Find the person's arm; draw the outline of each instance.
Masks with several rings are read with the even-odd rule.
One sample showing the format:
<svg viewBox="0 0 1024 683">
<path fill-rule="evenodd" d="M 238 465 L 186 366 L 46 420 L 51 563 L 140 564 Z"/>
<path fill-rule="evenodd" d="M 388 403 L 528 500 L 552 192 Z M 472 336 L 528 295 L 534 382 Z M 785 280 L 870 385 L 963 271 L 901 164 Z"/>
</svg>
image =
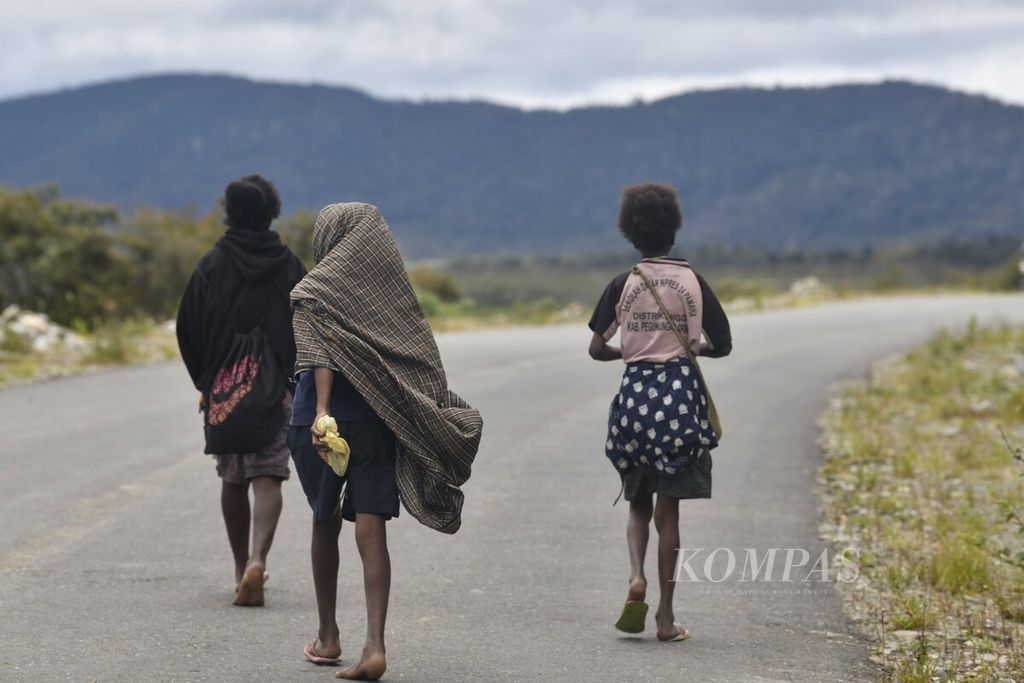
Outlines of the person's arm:
<svg viewBox="0 0 1024 683">
<path fill-rule="evenodd" d="M 622 358 L 621 348 L 608 345 L 608 340 L 613 337 L 618 327 L 617 314 L 617 305 L 629 273 L 622 273 L 615 278 L 607 285 L 596 306 L 588 325 L 593 334 L 589 347 L 589 356 L 595 360 L 602 361 L 618 360 Z"/>
<path fill-rule="evenodd" d="M 204 369 L 205 346 L 204 342 L 203 319 L 205 292 L 198 272 L 194 272 L 186 285 L 181 297 L 176 320 L 175 331 L 180 354 L 195 387 L 202 393 L 203 388 L 200 383 Z M 201 395 L 200 402 L 201 407 L 205 397 Z"/>
<path fill-rule="evenodd" d="M 316 429 L 316 423 L 323 415 L 330 415 L 330 399 L 333 386 L 334 373 L 330 368 L 318 367 L 314 371 L 314 382 L 317 396 L 316 415 L 311 430 L 313 444 L 323 458 L 328 449 L 327 444 L 320 440 L 326 435 Z"/>
<path fill-rule="evenodd" d="M 295 375 L 294 371 L 297 354 L 295 339 L 293 320 L 294 313 L 290 301 L 290 293 L 307 272 L 304 265 L 297 256 L 293 256 L 293 269 L 286 283 L 286 290 L 283 294 L 288 313 L 287 319 L 288 327 L 281 363 L 281 367 L 286 377 L 286 384 L 294 393 L 295 385 Z"/>
<path fill-rule="evenodd" d="M 620 348 L 609 344 L 601 334 L 595 332 L 592 337 L 589 348 L 589 354 L 594 360 L 603 361 L 612 361 L 622 359 L 622 353 Z"/>
<path fill-rule="evenodd" d="M 701 344 L 699 355 L 714 358 L 723 357 L 729 355 L 732 349 L 732 341 L 730 324 L 722 306 L 714 292 L 704 279 L 698 273 L 697 277 L 700 285 L 703 304 L 703 312 L 702 331 L 707 341 Z"/>
</svg>

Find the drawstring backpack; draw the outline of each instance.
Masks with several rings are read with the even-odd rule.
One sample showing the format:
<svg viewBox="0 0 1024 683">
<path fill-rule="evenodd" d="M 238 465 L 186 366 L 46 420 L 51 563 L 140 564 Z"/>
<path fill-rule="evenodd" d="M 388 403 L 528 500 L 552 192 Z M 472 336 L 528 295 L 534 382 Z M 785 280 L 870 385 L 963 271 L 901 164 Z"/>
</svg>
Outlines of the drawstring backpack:
<svg viewBox="0 0 1024 683">
<path fill-rule="evenodd" d="M 232 454 L 256 452 L 268 445 L 280 431 L 285 421 L 285 410 L 283 405 L 286 389 L 281 371 L 262 327 L 269 310 L 268 305 L 259 323 L 247 332 L 236 332 L 233 341 L 217 364 L 206 392 L 207 399 L 204 412 L 205 454 Z M 207 284 L 215 305 L 222 310 L 234 328 L 229 308 L 224 307 L 212 288 Z"/>
</svg>

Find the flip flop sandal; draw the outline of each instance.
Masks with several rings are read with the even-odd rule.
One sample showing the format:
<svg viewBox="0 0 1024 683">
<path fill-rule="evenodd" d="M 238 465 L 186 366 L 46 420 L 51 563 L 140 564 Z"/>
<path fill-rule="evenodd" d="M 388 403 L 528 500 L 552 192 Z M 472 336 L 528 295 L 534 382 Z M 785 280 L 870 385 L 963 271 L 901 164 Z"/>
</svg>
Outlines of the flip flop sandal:
<svg viewBox="0 0 1024 683">
<path fill-rule="evenodd" d="M 643 632 L 645 628 L 645 620 L 649 608 L 646 603 L 639 601 L 627 601 L 624 606 L 621 615 L 615 624 L 615 628 L 624 632 L 634 634 Z"/>
<path fill-rule="evenodd" d="M 682 630 L 677 632 L 677 633 L 673 638 L 667 639 L 663 639 L 659 637 L 660 642 L 680 642 L 689 639 L 691 635 L 690 631 L 684 627 L 678 624 L 674 625 Z"/>
<path fill-rule="evenodd" d="M 317 665 L 326 666 L 338 665 L 341 661 L 340 655 L 335 658 L 321 657 L 315 653 L 316 640 L 309 642 L 304 649 L 305 658 L 309 661 Z"/>
</svg>

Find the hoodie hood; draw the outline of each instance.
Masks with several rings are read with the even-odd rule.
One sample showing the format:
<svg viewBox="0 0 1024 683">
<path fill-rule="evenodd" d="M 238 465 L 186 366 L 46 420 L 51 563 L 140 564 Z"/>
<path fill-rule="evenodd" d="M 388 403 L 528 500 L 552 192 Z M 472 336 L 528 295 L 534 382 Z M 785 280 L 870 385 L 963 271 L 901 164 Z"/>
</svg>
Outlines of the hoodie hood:
<svg viewBox="0 0 1024 683">
<path fill-rule="evenodd" d="M 245 280 L 250 283 L 261 282 L 271 277 L 291 261 L 292 253 L 281 241 L 277 232 L 268 229 L 256 231 L 233 228 L 229 228 L 217 243 L 229 256 Z"/>
</svg>

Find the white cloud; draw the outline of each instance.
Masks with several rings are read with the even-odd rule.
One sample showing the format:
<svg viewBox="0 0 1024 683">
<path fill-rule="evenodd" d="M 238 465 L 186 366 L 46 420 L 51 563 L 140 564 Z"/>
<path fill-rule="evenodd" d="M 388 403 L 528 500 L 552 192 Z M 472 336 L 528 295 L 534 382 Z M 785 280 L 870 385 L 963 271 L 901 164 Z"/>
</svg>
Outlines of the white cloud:
<svg viewBox="0 0 1024 683">
<path fill-rule="evenodd" d="M 568 0 L 556 3 L 520 0 L 451 0 L 430 3 L 414 0 L 148 0 L 144 2 L 93 0 L 74 2 L 0 0 L 0 97 L 137 74 L 170 71 L 228 72 L 262 78 L 351 85 L 385 97 L 483 98 L 531 106 L 564 106 L 589 102 L 617 102 L 661 96 L 683 89 L 741 84 L 813 84 L 898 77 L 939 83 L 1024 103 L 1024 5 L 1014 2 L 900 1 L 833 2 L 822 0 L 786 0 L 770 3 L 736 0 L 708 3 L 672 0 Z"/>
</svg>

